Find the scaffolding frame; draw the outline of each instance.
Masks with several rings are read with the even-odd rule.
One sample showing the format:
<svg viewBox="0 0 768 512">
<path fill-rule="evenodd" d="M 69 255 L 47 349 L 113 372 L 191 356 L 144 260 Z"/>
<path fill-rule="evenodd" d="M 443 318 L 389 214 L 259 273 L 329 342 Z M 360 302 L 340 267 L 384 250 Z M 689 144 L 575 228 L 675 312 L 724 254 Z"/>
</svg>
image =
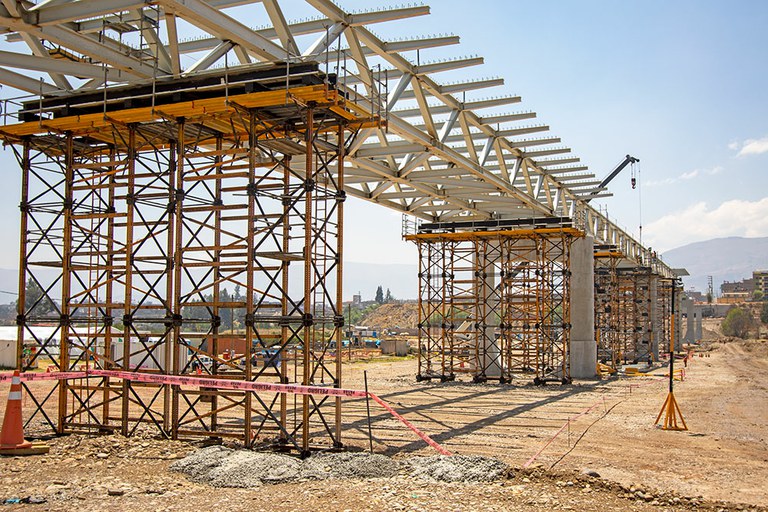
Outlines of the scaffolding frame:
<svg viewBox="0 0 768 512">
<path fill-rule="evenodd" d="M 670 351 L 670 342 L 672 335 L 672 328 L 671 321 L 673 310 L 672 295 L 672 289 L 675 285 L 670 279 L 659 279 L 657 291 L 658 300 L 657 304 L 660 312 L 661 324 L 661 337 L 659 340 L 659 354 L 668 354 Z"/>
<path fill-rule="evenodd" d="M 651 269 L 647 267 L 634 267 L 632 268 L 619 268 L 617 272 L 618 292 L 618 314 L 617 323 L 618 345 L 620 352 L 620 358 L 623 364 L 636 364 L 641 361 L 652 362 L 651 332 L 652 334 L 651 315 L 652 302 L 651 297 Z"/>
<path fill-rule="evenodd" d="M 619 306 L 619 295 L 618 266 L 621 260 L 622 254 L 615 251 L 600 251 L 595 253 L 595 335 L 597 343 L 599 361 L 610 366 L 614 369 L 618 368 L 621 362 L 622 347 L 620 345 L 618 327 L 620 311 Z"/>
<path fill-rule="evenodd" d="M 12 144 L 22 170 L 21 229 L 18 317 L 18 368 L 25 370 L 49 362 L 56 372 L 91 368 L 172 375 L 205 374 L 224 379 L 341 387 L 342 365 L 334 350 L 340 346 L 344 322 L 342 306 L 342 262 L 345 153 L 361 129 L 379 126 L 380 119 L 351 103 L 319 75 L 314 85 L 292 84 L 285 75 L 281 89 L 231 95 L 228 90 L 198 102 L 167 103 L 157 108 L 124 108 L 100 114 L 50 115 L 7 127 L 2 137 Z M 315 448 L 341 447 L 341 398 L 287 395 L 275 392 L 251 392 L 134 382 L 106 377 L 58 381 L 45 393 L 25 387 L 34 408 L 26 424 L 38 419 L 57 433 L 119 431 L 126 436 L 146 427 L 169 438 L 233 438 L 247 446 L 270 445 L 305 453 Z M 226 285 L 244 290 L 244 295 L 224 293 Z M 43 324 L 54 328 L 44 337 L 35 333 Z M 222 351 L 224 337 L 237 347 Z M 221 320 L 229 312 L 229 333 Z M 236 315 L 241 328 L 233 329 Z"/>
<path fill-rule="evenodd" d="M 419 286 L 419 348 L 417 380 L 433 379 L 452 380 L 462 373 L 471 375 L 475 382 L 498 380 L 503 383 L 521 376 L 532 378 L 537 385 L 548 381 L 568 382 L 570 378 L 569 364 L 570 330 L 570 244 L 575 237 L 584 235 L 574 227 L 465 232 L 423 233 L 407 235 L 406 239 L 417 243 L 420 257 Z"/>
</svg>

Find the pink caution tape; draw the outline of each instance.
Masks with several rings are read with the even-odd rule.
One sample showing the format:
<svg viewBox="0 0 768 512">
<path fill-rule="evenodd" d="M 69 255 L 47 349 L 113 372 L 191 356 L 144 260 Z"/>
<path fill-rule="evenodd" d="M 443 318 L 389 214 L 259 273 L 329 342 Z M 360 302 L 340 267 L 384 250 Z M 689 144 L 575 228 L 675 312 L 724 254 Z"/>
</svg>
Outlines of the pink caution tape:
<svg viewBox="0 0 768 512">
<path fill-rule="evenodd" d="M 185 376 L 95 369 L 81 372 L 21 373 L 21 381 L 48 380 L 63 380 L 102 377 L 116 378 L 133 381 L 170 385 L 194 386 L 247 391 L 267 391 L 303 395 L 318 395 L 361 398 L 366 397 L 366 391 L 319 386 L 308 386 L 292 384 L 284 384 Z M 443 455 L 452 454 L 416 427 L 396 411 L 382 399 L 373 393 L 368 393 L 369 396 L 419 437 Z M 13 373 L 0 374 L 0 382 L 12 379 Z"/>
<path fill-rule="evenodd" d="M 365 397 L 364 391 L 318 386 L 307 386 L 291 384 L 265 383 L 260 382 L 185 376 L 120 371 L 92 370 L 87 373 L 94 376 L 117 378 L 134 381 L 173 385 L 201 386 L 222 389 L 249 391 L 268 391 L 304 395 L 320 395 L 350 397 Z"/>
<path fill-rule="evenodd" d="M 398 413 L 389 405 L 379 397 L 373 393 L 369 393 L 370 397 L 411 430 L 418 436 L 428 444 L 437 450 L 441 455 L 452 455 L 452 453 L 444 448 L 439 444 L 421 431 L 406 419 Z"/>
<path fill-rule="evenodd" d="M 87 378 L 88 376 L 86 372 L 81 372 L 59 372 L 37 373 L 22 373 L 19 378 L 23 381 L 57 380 L 74 379 Z M 0 382 L 8 381 L 12 379 L 13 373 L 4 373 L 0 375 Z"/>
</svg>

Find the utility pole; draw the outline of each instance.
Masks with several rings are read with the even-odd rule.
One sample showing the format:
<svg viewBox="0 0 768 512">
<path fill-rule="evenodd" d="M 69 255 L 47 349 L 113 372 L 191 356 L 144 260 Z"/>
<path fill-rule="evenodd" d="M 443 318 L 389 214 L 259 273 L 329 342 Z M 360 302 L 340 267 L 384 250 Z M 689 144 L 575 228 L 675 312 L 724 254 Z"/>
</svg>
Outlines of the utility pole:
<svg viewBox="0 0 768 512">
<path fill-rule="evenodd" d="M 669 367 L 669 375 L 668 394 L 660 411 L 655 421 L 655 425 L 659 423 L 660 418 L 664 415 L 663 430 L 674 430 L 679 431 L 688 430 L 681 411 L 674 396 L 673 390 L 674 382 L 675 339 L 676 317 L 675 309 L 676 301 L 676 289 L 680 283 L 679 278 L 676 277 L 671 279 L 672 288 L 671 293 L 672 304 L 670 320 L 671 328 L 670 328 Z M 678 425 L 678 416 L 681 423 L 681 425 Z"/>
</svg>

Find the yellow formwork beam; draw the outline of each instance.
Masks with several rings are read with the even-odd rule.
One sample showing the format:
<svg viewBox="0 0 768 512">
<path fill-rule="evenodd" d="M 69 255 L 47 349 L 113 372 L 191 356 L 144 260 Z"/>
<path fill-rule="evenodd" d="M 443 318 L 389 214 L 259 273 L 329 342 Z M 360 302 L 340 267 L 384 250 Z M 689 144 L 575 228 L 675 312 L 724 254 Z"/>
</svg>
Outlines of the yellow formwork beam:
<svg viewBox="0 0 768 512">
<path fill-rule="evenodd" d="M 593 254 L 595 258 L 620 258 L 624 257 L 624 254 L 620 251 L 597 251 Z"/>
<path fill-rule="evenodd" d="M 410 241 L 438 241 L 442 240 L 451 241 L 464 241 L 484 239 L 511 238 L 527 238 L 539 236 L 544 237 L 555 237 L 563 235 L 568 235 L 576 237 L 581 237 L 586 234 L 577 228 L 569 227 L 564 227 L 560 228 L 540 228 L 514 229 L 490 231 L 467 231 L 448 233 L 428 233 L 410 234 L 405 236 L 405 240 Z"/>
<path fill-rule="evenodd" d="M 377 123 L 372 114 L 341 97 L 336 89 L 327 89 L 324 85 L 315 85 L 272 91 L 266 91 L 181 102 L 154 107 L 144 107 L 100 113 L 69 116 L 39 121 L 33 121 L 4 126 L 0 132 L 0 138 L 7 140 L 53 132 L 93 132 L 116 124 L 129 124 L 159 121 L 170 118 L 199 118 L 212 120 L 223 115 L 226 118 L 236 113 L 237 106 L 248 109 L 265 108 L 300 103 L 306 104 L 312 102 L 328 108 L 348 121 L 357 121 L 361 128 Z M 351 107 L 362 116 L 358 117 L 349 109 Z M 227 129 L 231 129 L 231 125 L 225 121 Z"/>
</svg>

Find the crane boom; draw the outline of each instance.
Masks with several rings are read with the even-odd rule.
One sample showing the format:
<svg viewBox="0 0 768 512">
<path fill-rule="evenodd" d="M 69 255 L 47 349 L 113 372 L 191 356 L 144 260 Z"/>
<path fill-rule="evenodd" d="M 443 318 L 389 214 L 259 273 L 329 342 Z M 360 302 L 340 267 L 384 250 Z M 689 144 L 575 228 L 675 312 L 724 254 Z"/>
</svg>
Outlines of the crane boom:
<svg viewBox="0 0 768 512">
<path fill-rule="evenodd" d="M 588 203 L 596 195 L 602 190 L 628 165 L 633 164 L 638 162 L 640 160 L 630 155 L 626 155 L 623 161 L 619 163 L 613 171 L 605 178 L 602 181 L 589 195 L 584 201 Z"/>
</svg>

